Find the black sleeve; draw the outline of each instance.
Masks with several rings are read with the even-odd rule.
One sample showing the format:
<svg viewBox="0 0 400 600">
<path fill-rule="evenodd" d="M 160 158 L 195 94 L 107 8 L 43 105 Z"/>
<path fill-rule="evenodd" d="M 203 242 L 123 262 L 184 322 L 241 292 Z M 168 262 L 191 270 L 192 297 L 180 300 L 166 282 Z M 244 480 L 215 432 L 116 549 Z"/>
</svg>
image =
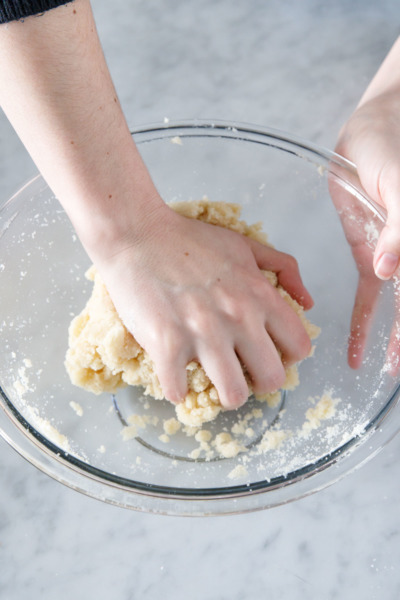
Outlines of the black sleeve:
<svg viewBox="0 0 400 600">
<path fill-rule="evenodd" d="M 26 17 L 40 14 L 64 4 L 71 2 L 71 0 L 0 0 L 0 23 L 6 23 L 11 21 L 24 19 Z"/>
</svg>

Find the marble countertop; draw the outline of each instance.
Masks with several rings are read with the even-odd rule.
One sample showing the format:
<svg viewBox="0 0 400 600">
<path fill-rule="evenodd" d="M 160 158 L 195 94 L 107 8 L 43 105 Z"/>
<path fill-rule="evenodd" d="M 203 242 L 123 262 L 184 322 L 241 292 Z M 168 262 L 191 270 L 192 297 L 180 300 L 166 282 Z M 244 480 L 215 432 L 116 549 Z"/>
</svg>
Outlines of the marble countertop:
<svg viewBox="0 0 400 600">
<path fill-rule="evenodd" d="M 400 596 L 400 482 L 399 471 L 400 437 L 396 438 L 367 465 L 328 489 L 291 504 L 262 512 L 231 517 L 186 519 L 134 513 L 84 497 L 47 477 L 19 457 L 4 441 L 0 441 L 0 597 L 8 600 L 85 598 L 129 600 L 141 599 L 244 600 L 263 598 L 271 600 L 336 599 L 397 600 Z M 106 57 L 129 124 L 134 126 L 165 119 L 204 118 L 256 123 L 286 130 L 332 149 L 338 130 L 349 115 L 398 34 L 400 17 L 397 0 L 338 0 L 332 4 L 321 0 L 231 2 L 227 0 L 176 0 L 173 4 L 154 0 L 114 1 L 96 0 L 94 10 Z M 4 200 L 37 171 L 2 113 L 0 116 L 0 198 Z"/>
</svg>

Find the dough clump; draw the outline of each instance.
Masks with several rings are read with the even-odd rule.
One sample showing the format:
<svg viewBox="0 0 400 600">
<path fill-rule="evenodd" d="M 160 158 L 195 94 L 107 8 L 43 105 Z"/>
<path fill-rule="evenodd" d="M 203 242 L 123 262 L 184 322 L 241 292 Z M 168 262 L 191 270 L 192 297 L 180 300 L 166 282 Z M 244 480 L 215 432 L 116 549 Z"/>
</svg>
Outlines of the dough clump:
<svg viewBox="0 0 400 600">
<path fill-rule="evenodd" d="M 69 330 L 69 347 L 66 355 L 65 366 L 73 384 L 97 394 L 105 392 L 114 393 L 119 389 L 126 386 L 142 386 L 145 394 L 157 399 L 164 399 L 163 393 L 150 358 L 124 326 L 116 311 L 104 284 L 95 268 L 91 267 L 85 276 L 94 283 L 92 294 L 82 312 L 72 320 Z M 186 426 L 197 427 L 216 418 L 222 409 L 217 391 L 201 366 L 192 360 L 187 366 L 188 393 L 183 402 L 176 406 L 177 419 Z M 205 198 L 199 201 L 172 203 L 171 207 L 182 215 L 231 229 L 267 245 L 267 238 L 261 227 L 261 223 L 250 225 L 240 219 L 241 207 L 234 203 L 212 202 Z M 305 316 L 303 308 L 278 284 L 277 276 L 271 272 L 264 272 L 269 280 L 300 317 L 311 339 L 318 337 L 320 329 L 311 323 Z M 293 390 L 299 383 L 297 364 L 287 369 L 284 389 Z M 257 399 L 276 403 L 276 392 Z M 252 392 L 249 380 L 249 397 Z"/>
</svg>

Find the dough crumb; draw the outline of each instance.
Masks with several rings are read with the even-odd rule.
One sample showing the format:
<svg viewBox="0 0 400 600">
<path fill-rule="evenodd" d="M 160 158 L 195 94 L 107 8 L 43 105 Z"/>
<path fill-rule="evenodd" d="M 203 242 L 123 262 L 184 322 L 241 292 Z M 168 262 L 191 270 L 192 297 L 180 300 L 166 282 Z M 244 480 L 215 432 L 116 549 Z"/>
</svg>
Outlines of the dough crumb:
<svg viewBox="0 0 400 600">
<path fill-rule="evenodd" d="M 149 425 L 157 426 L 159 419 L 156 415 L 145 415 L 131 414 L 127 419 L 128 425 L 123 427 L 121 434 L 124 441 L 128 441 L 138 436 L 140 429 L 145 429 Z"/>
<path fill-rule="evenodd" d="M 240 464 L 239 464 L 231 470 L 228 475 L 228 478 L 233 479 L 246 478 L 250 475 L 244 465 Z"/>
<path fill-rule="evenodd" d="M 176 136 L 171 138 L 171 143 L 179 145 L 183 145 L 183 144 L 182 140 L 180 136 Z"/>
<path fill-rule="evenodd" d="M 129 426 L 125 426 L 121 431 L 122 438 L 124 442 L 128 441 L 138 436 L 138 429 L 135 425 L 131 425 Z"/>
<path fill-rule="evenodd" d="M 260 454 L 268 452 L 268 451 L 278 449 L 282 444 L 286 440 L 291 436 L 291 432 L 284 430 L 271 430 L 266 431 L 263 436 L 257 448 L 257 452 Z"/>
<path fill-rule="evenodd" d="M 165 434 L 169 435 L 173 435 L 175 434 L 181 429 L 182 425 L 178 420 L 174 418 L 170 418 L 170 419 L 164 421 L 163 426 L 163 427 Z"/>
<path fill-rule="evenodd" d="M 63 434 L 53 425 L 46 419 L 41 417 L 36 409 L 28 405 L 26 408 L 32 424 L 37 428 L 40 433 L 57 446 L 66 452 L 69 453 L 71 450 L 68 438 Z"/>
<path fill-rule="evenodd" d="M 302 427 L 302 434 L 307 435 L 311 431 L 320 427 L 322 421 L 332 418 L 336 412 L 336 405 L 339 403 L 340 399 L 336 398 L 337 399 L 332 398 L 332 392 L 326 390 L 314 407 L 308 408 L 305 415 L 306 419 Z M 314 401 L 314 399 L 310 397 L 310 401 Z"/>
<path fill-rule="evenodd" d="M 229 433 L 225 432 L 220 432 L 222 433 L 217 434 L 215 438 L 212 443 L 219 455 L 220 456 L 226 458 L 232 458 L 236 457 L 239 453 L 247 451 L 247 448 L 241 444 L 237 440 L 233 439 Z"/>
<path fill-rule="evenodd" d="M 199 442 L 206 443 L 207 443 L 212 439 L 212 435 L 210 431 L 206 430 L 199 430 L 195 435 L 195 440 Z"/>
<path fill-rule="evenodd" d="M 70 401 L 69 405 L 79 417 L 82 417 L 83 415 L 83 410 L 82 406 L 78 403 L 74 401 Z"/>
</svg>

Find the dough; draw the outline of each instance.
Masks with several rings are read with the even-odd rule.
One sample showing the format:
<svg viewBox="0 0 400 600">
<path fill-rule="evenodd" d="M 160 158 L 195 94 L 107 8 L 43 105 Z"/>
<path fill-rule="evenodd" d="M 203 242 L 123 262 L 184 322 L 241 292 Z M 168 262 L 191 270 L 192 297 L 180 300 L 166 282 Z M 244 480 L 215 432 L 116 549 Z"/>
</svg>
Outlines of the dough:
<svg viewBox="0 0 400 600">
<path fill-rule="evenodd" d="M 96 394 L 104 392 L 114 393 L 120 388 L 128 385 L 144 387 L 144 394 L 163 400 L 163 394 L 150 358 L 124 326 L 117 313 L 102 281 L 95 268 L 91 267 L 85 276 L 94 283 L 92 294 L 82 312 L 72 320 L 69 330 L 69 344 L 65 364 L 72 383 Z M 175 408 L 178 420 L 186 425 L 197 427 L 216 418 L 222 409 L 217 392 L 202 368 L 197 362 L 192 362 L 187 365 L 188 393 L 184 401 Z M 233 203 L 211 202 L 206 198 L 199 201 L 175 203 L 170 206 L 182 215 L 229 228 L 267 245 L 267 238 L 259 223 L 249 225 L 240 219 L 241 207 Z M 308 321 L 301 306 L 279 285 L 275 274 L 267 271 L 266 275 L 282 296 L 294 309 L 301 319 L 311 339 L 317 338 L 320 329 Z M 293 389 L 299 383 L 297 365 L 287 368 L 284 389 Z M 276 403 L 276 392 L 259 399 Z M 249 381 L 249 396 L 252 392 Z"/>
</svg>

